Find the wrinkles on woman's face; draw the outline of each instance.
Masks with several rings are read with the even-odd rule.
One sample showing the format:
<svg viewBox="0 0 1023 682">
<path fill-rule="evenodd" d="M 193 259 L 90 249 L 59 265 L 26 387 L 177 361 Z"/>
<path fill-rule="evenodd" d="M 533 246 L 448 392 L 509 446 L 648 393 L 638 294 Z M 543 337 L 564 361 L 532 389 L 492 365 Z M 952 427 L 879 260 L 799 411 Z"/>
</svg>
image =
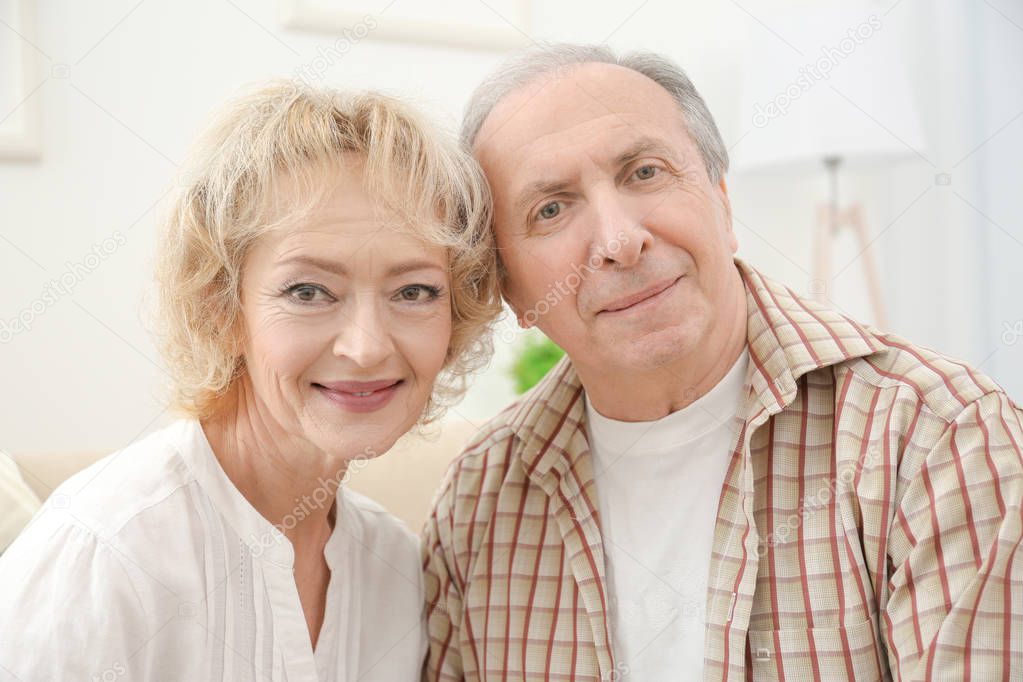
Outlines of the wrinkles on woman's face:
<svg viewBox="0 0 1023 682">
<path fill-rule="evenodd" d="M 446 358 L 451 335 L 451 307 L 447 252 L 445 248 L 427 243 L 415 233 L 415 226 L 402 225 L 380 210 L 362 188 L 361 179 L 341 174 L 330 197 L 299 224 L 278 228 L 260 238 L 246 259 L 242 285 L 242 306 L 246 329 L 245 356 L 255 395 L 285 430 L 326 450 L 363 456 L 367 449 L 382 453 L 420 417 Z M 393 396 L 379 408 L 368 411 L 348 409 L 345 400 L 331 400 L 331 388 L 353 382 L 394 382 Z"/>
</svg>

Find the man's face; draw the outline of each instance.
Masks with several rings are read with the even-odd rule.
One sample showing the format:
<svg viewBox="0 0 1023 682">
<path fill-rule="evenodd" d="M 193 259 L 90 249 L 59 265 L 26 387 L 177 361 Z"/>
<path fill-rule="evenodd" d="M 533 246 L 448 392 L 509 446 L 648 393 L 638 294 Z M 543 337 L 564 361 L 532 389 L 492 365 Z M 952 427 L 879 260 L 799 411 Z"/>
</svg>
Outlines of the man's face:
<svg viewBox="0 0 1023 682">
<path fill-rule="evenodd" d="M 704 341 L 734 292 L 736 243 L 724 181 L 713 185 L 673 98 L 657 83 L 629 69 L 609 64 L 583 64 L 525 86 L 502 98 L 477 135 L 475 151 L 494 191 L 496 241 L 507 273 L 504 295 L 522 322 L 536 325 L 569 353 L 577 365 L 648 371 L 677 360 Z"/>
</svg>

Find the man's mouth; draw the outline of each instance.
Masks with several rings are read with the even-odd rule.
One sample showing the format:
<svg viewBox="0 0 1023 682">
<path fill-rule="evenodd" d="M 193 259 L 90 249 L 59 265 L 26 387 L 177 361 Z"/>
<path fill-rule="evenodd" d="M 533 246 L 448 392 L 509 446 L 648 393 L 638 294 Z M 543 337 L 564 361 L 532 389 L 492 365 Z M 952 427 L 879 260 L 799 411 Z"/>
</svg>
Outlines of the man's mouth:
<svg viewBox="0 0 1023 682">
<path fill-rule="evenodd" d="M 597 314 L 622 312 L 641 305 L 649 301 L 653 303 L 655 298 L 656 299 L 670 290 L 683 276 L 662 280 L 640 291 L 618 299 L 604 306 Z"/>
</svg>

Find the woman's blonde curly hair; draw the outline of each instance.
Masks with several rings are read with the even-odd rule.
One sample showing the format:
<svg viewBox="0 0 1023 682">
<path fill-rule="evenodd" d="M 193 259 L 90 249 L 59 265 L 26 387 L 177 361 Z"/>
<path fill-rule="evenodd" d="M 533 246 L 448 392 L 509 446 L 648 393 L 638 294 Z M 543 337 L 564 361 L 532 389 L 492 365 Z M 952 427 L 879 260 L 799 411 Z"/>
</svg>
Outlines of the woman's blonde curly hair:
<svg viewBox="0 0 1023 682">
<path fill-rule="evenodd" d="M 170 378 L 170 405 L 176 412 L 199 419 L 210 418 L 245 368 L 236 332 L 241 325 L 240 284 L 245 257 L 260 235 L 314 207 L 328 189 L 329 168 L 355 161 L 362 165 L 367 191 L 427 242 L 444 246 L 450 255 L 452 334 L 446 363 L 419 423 L 432 422 L 463 395 L 468 376 L 488 362 L 492 354 L 492 327 L 500 311 L 495 252 L 490 230 L 491 202 L 485 179 L 474 160 L 402 102 L 379 93 L 348 93 L 284 80 L 266 85 L 227 104 L 200 138 L 182 169 L 177 191 L 162 227 L 156 258 L 156 305 L 154 325 Z M 283 183 L 299 190 L 303 205 L 289 205 L 282 213 L 276 198 Z"/>
</svg>

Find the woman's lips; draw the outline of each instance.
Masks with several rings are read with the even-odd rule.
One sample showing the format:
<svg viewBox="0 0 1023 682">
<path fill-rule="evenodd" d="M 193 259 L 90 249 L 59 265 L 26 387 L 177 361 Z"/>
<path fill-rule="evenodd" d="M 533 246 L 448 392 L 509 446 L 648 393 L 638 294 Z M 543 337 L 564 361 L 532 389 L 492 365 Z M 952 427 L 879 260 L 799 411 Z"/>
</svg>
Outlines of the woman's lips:
<svg viewBox="0 0 1023 682">
<path fill-rule="evenodd" d="M 313 385 L 322 395 L 335 404 L 351 412 L 363 413 L 376 411 L 388 404 L 403 384 L 404 380 L 383 380 L 372 382 L 331 382 L 322 384 L 314 383 Z"/>
</svg>

